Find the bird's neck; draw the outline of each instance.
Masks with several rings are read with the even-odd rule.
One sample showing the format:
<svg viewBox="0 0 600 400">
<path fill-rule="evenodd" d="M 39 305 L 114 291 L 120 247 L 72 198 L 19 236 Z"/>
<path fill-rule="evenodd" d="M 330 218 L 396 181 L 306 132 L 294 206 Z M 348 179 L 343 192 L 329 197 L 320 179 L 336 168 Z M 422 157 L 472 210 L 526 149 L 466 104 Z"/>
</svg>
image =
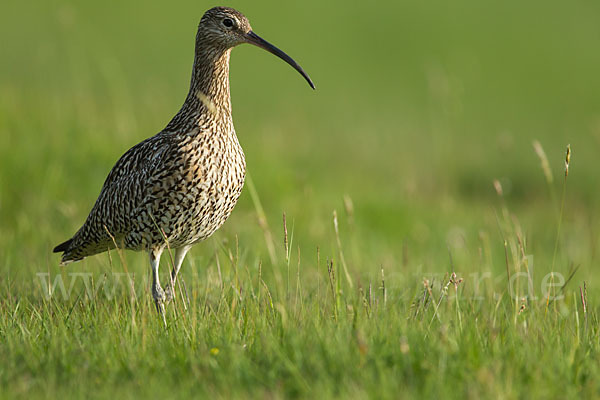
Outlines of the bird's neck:
<svg viewBox="0 0 600 400">
<path fill-rule="evenodd" d="M 209 47 L 199 46 L 196 51 L 190 88 L 190 92 L 188 96 L 194 96 L 201 99 L 204 97 L 212 101 L 213 105 L 229 115 L 231 114 L 230 90 L 229 81 L 229 64 L 231 49 L 222 50 Z M 199 103 L 203 103 L 202 99 Z"/>
<path fill-rule="evenodd" d="M 181 109 L 165 129 L 170 131 L 191 130 L 215 122 L 219 124 L 228 124 L 231 120 L 231 108 L 229 78 L 229 61 L 231 49 L 217 49 L 197 43 L 189 93 Z"/>
</svg>

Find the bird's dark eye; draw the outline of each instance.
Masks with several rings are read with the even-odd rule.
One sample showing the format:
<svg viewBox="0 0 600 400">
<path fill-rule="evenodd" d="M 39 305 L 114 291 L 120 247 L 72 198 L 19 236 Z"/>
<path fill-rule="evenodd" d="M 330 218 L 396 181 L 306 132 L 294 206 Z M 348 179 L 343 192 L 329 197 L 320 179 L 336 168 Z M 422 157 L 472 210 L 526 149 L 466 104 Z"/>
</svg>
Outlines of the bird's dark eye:
<svg viewBox="0 0 600 400">
<path fill-rule="evenodd" d="M 233 22 L 232 19 L 226 18 L 222 21 L 222 22 L 225 27 L 231 27 L 233 26 Z"/>
</svg>

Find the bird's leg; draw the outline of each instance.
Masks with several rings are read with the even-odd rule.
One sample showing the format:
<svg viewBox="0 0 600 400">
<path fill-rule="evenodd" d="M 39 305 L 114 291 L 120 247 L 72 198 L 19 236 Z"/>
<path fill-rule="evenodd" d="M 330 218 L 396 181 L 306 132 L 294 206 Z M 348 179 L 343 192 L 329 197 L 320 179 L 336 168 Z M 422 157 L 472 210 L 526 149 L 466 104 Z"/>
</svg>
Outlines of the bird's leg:
<svg viewBox="0 0 600 400">
<path fill-rule="evenodd" d="M 166 328 L 166 324 L 165 311 L 164 306 L 165 294 L 163 290 L 160 285 L 159 276 L 159 265 L 162 249 L 153 249 L 149 252 L 153 278 L 152 287 L 152 294 L 155 305 L 158 313 L 162 316 L 163 322 Z"/>
<path fill-rule="evenodd" d="M 192 246 L 183 246 L 175 250 L 175 256 L 174 265 L 170 276 L 170 280 L 166 288 L 165 294 L 167 303 L 173 299 L 175 295 L 175 284 L 179 270 L 180 270 L 183 260 L 185 256 L 191 247 Z"/>
</svg>

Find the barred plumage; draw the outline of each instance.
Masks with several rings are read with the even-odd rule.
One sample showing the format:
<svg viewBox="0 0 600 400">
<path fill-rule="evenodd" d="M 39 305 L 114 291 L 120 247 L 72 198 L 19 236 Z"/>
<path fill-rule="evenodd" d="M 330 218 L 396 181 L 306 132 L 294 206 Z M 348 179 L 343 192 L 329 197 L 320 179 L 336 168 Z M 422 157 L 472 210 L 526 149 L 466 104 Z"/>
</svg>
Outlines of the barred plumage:
<svg viewBox="0 0 600 400">
<path fill-rule="evenodd" d="M 196 39 L 195 54 L 190 90 L 182 107 L 163 131 L 133 147 L 120 158 L 107 177 L 100 194 L 85 223 L 72 238 L 56 247 L 54 252 L 63 252 L 61 264 L 66 264 L 114 248 L 114 243 L 125 249 L 149 251 L 153 274 L 153 296 L 158 310 L 163 313 L 163 300 L 171 298 L 173 284 L 186 253 L 192 245 L 211 236 L 230 215 L 242 191 L 245 174 L 245 157 L 236 136 L 232 120 L 229 83 L 229 57 L 232 48 L 241 43 L 254 44 L 282 58 L 302 74 L 314 89 L 311 80 L 290 57 L 253 33 L 246 17 L 234 9 L 216 6 L 206 12 L 200 22 Z M 175 251 L 175 264 L 166 293 L 161 288 L 158 277 L 158 265 L 161 253 L 167 245 Z"/>
</svg>

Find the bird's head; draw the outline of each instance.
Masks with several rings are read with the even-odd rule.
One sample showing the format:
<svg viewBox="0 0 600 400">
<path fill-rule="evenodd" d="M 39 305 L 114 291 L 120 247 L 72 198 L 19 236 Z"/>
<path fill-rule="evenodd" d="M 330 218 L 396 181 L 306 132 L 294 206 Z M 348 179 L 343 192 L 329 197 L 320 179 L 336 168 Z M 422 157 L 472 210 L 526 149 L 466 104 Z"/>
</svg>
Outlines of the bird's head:
<svg viewBox="0 0 600 400">
<path fill-rule="evenodd" d="M 243 43 L 248 43 L 259 47 L 277 56 L 289 64 L 302 75 L 313 89 L 316 88 L 309 77 L 304 71 L 294 60 L 281 50 L 254 33 L 247 18 L 241 13 L 234 9 L 226 7 L 214 7 L 205 12 L 200 22 L 198 30 L 197 41 L 198 45 L 209 45 L 218 50 L 224 51 Z"/>
</svg>

